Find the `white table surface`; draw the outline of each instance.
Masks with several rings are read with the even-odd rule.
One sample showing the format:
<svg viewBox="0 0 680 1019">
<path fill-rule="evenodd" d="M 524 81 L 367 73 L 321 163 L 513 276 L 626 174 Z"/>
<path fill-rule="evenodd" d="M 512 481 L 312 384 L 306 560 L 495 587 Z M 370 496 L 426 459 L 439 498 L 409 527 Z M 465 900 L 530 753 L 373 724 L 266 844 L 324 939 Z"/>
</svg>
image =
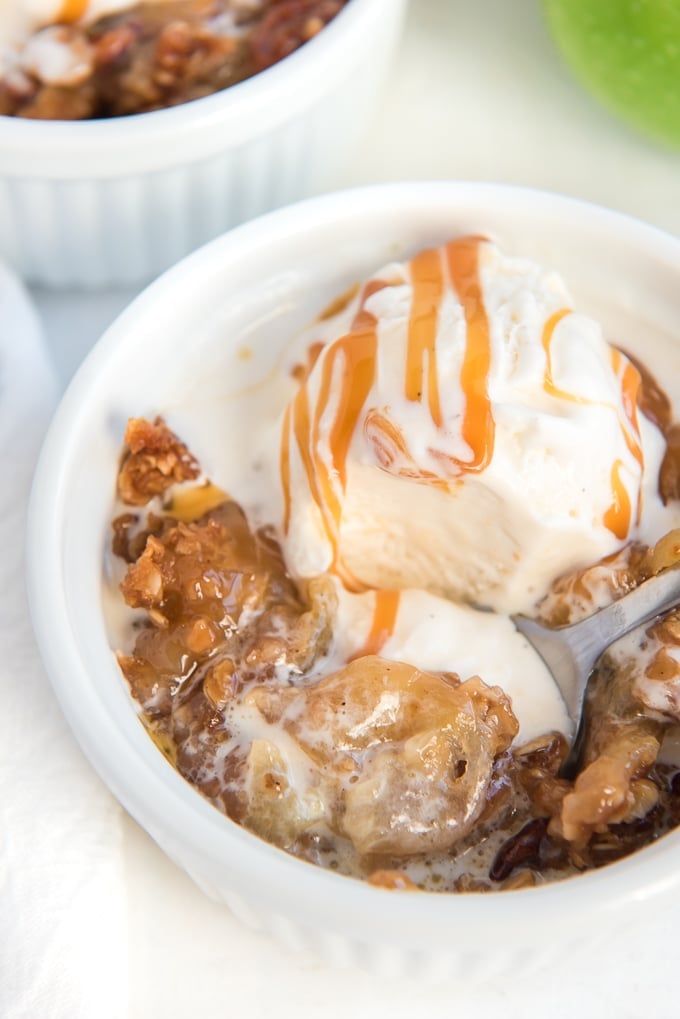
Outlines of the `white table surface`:
<svg viewBox="0 0 680 1019">
<path fill-rule="evenodd" d="M 646 142 L 593 104 L 560 64 L 542 23 L 538 0 L 412 0 L 406 35 L 378 117 L 350 166 L 337 178 L 337 187 L 389 179 L 456 178 L 507 181 L 559 191 L 613 206 L 680 235 L 680 155 Z M 399 1019 L 416 1015 L 475 1015 L 476 1019 L 525 1016 L 594 1017 L 610 1012 L 619 1019 L 676 1016 L 680 1009 L 675 991 L 679 937 L 675 915 L 680 899 L 657 904 L 643 923 L 620 931 L 615 941 L 595 957 L 585 952 L 565 958 L 563 967 L 529 977 L 515 976 L 493 985 L 464 983 L 434 988 L 403 980 L 385 980 L 356 971 L 335 972 L 313 958 L 284 951 L 267 936 L 248 931 L 223 908 L 207 900 L 132 821 L 124 819 L 129 919 L 130 1019 L 162 1019 L 319 1015 L 327 1019 L 350 1016 Z M 100 294 L 52 294 L 38 290 L 34 293 L 64 385 L 95 339 L 135 294 L 129 290 Z M 464 931 L 451 930 L 451 938 L 464 937 Z"/>
</svg>

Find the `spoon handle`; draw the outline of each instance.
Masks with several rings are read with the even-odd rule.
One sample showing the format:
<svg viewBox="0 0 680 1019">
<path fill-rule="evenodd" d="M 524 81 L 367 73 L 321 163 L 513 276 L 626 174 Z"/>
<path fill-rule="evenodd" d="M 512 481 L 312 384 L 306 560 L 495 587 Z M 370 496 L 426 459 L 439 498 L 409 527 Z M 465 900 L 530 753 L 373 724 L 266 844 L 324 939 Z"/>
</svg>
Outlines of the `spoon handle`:
<svg viewBox="0 0 680 1019">
<path fill-rule="evenodd" d="M 548 666 L 559 688 L 570 716 L 577 725 L 580 719 L 584 696 L 589 677 L 597 660 L 610 645 L 634 629 L 656 618 L 680 602 L 680 563 L 642 583 L 618 600 L 583 620 L 567 626 L 554 629 L 522 616 L 512 617 L 516 627 L 526 637 Z"/>
<path fill-rule="evenodd" d="M 608 646 L 624 636 L 632 630 L 649 622 L 680 603 L 680 563 L 645 581 L 621 598 L 581 622 L 565 628 L 562 632 L 570 631 L 570 635 L 574 635 L 578 629 L 590 630 L 590 646 L 595 654 L 595 660 Z"/>
<path fill-rule="evenodd" d="M 590 673 L 601 654 L 612 644 L 633 630 L 650 622 L 680 603 L 680 563 L 645 581 L 620 599 L 581 622 L 565 629 L 572 631 L 567 637 L 575 657 L 579 659 L 579 648 L 587 650 L 587 657 L 578 660 L 578 673 L 574 691 L 577 700 L 570 705 L 570 712 L 577 724 L 576 734 L 569 752 L 560 770 L 560 777 L 572 779 L 576 777 L 585 739 L 586 727 L 583 712 L 583 703 Z"/>
</svg>

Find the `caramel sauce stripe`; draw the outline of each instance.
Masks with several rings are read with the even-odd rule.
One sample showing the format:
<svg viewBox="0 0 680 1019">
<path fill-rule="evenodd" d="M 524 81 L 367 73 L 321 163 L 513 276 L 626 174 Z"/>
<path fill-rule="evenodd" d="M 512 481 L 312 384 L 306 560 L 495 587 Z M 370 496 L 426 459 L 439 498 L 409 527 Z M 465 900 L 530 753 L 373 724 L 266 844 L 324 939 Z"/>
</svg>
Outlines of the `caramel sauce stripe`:
<svg viewBox="0 0 680 1019">
<path fill-rule="evenodd" d="M 363 646 L 352 656 L 351 660 L 370 655 L 376 655 L 380 653 L 394 632 L 398 615 L 401 593 L 397 590 L 376 590 L 371 626 Z"/>
<path fill-rule="evenodd" d="M 640 375 L 630 361 L 617 348 L 611 348 L 611 365 L 620 387 L 620 406 L 608 403 L 599 403 L 604 408 L 609 409 L 616 415 L 623 439 L 629 452 L 642 472 L 643 464 L 643 455 L 640 437 L 637 410 L 637 400 L 640 383 Z M 621 459 L 613 461 L 610 477 L 613 500 L 603 516 L 604 526 L 622 541 L 627 538 L 632 522 L 632 505 L 621 473 L 626 467 Z M 544 379 L 544 388 L 549 395 L 577 404 L 595 406 L 597 402 L 562 389 L 555 384 L 552 367 L 551 346 L 556 327 L 572 312 L 569 308 L 563 308 L 551 315 L 544 326 L 542 341 L 546 359 Z M 642 510 L 642 492 L 639 488 L 634 522 L 639 523 Z"/>
<path fill-rule="evenodd" d="M 495 423 L 488 389 L 491 364 L 491 345 L 489 324 L 484 302 L 479 269 L 479 251 L 486 238 L 472 236 L 456 240 L 446 245 L 445 252 L 450 281 L 464 311 L 466 323 L 466 343 L 460 379 L 465 405 L 461 430 L 463 439 L 471 450 L 471 459 L 465 462 L 451 456 L 450 461 L 462 472 L 481 473 L 489 464 L 493 455 L 495 436 Z"/>
<path fill-rule="evenodd" d="M 346 586 L 357 591 L 361 586 L 342 562 L 339 553 L 339 535 L 342 511 L 341 496 L 346 487 L 348 452 L 362 411 L 375 380 L 377 355 L 377 320 L 364 306 L 370 296 L 387 285 L 382 280 L 369 281 L 364 289 L 359 307 L 349 332 L 324 349 L 309 377 L 303 380 L 293 401 L 290 419 L 284 419 L 284 436 L 281 449 L 281 472 L 285 507 L 284 530 L 289 530 L 292 510 L 290 430 L 293 436 L 311 498 L 320 511 L 324 533 L 332 553 L 332 567 Z M 317 385 L 313 400 L 310 393 L 311 385 Z"/>
<path fill-rule="evenodd" d="M 407 400 L 414 402 L 426 402 L 435 428 L 442 428 L 442 419 L 436 346 L 440 308 L 444 294 L 444 276 L 441 249 L 430 249 L 422 252 L 415 256 L 410 264 L 412 288 L 412 302 L 409 320 L 404 389 Z"/>
<path fill-rule="evenodd" d="M 84 16 L 89 6 L 89 0 L 64 0 L 55 19 L 55 23 L 64 23 L 75 22 Z"/>
<path fill-rule="evenodd" d="M 627 538 L 630 527 L 632 510 L 631 503 L 626 487 L 621 478 L 622 460 L 616 459 L 612 467 L 611 476 L 611 483 L 613 498 L 612 504 L 605 513 L 603 519 L 604 525 L 618 538 L 623 541 Z"/>
<path fill-rule="evenodd" d="M 348 586 L 359 588 L 338 554 L 343 495 L 347 481 L 347 461 L 351 443 L 376 379 L 378 350 L 377 319 L 365 306 L 371 296 L 390 284 L 374 279 L 365 286 L 350 331 L 322 351 L 315 370 L 302 382 L 284 421 L 280 468 L 284 495 L 284 530 L 289 531 L 292 510 L 291 443 L 293 438 L 312 499 L 320 511 L 324 533 L 332 552 L 332 568 Z M 465 406 L 461 435 L 471 451 L 471 459 L 464 461 L 438 454 L 449 473 L 482 472 L 492 457 L 495 427 L 488 392 L 491 352 L 489 329 L 478 270 L 480 238 L 470 237 L 455 241 L 441 249 L 431 249 L 417 254 L 408 266 L 412 282 L 412 299 L 409 317 L 404 386 L 405 399 L 426 405 L 435 428 L 440 429 L 443 423 L 436 345 L 440 310 L 447 287 L 455 291 L 466 316 L 466 342 L 460 380 Z M 409 462 L 400 474 L 446 487 L 447 481 L 419 468 L 413 461 L 402 432 L 383 415 L 366 413 L 367 434 L 384 466 L 399 452 Z M 318 388 L 312 397 L 310 386 L 318 379 Z"/>
</svg>

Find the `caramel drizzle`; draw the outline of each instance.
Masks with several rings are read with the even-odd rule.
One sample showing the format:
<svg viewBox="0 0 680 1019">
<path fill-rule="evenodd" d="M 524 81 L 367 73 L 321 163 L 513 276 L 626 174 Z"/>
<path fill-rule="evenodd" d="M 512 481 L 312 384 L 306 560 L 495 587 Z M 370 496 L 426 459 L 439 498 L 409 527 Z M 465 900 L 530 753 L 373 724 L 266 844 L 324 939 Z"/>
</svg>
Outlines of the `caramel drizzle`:
<svg viewBox="0 0 680 1019">
<path fill-rule="evenodd" d="M 377 373 L 378 343 L 376 317 L 364 307 L 371 296 L 391 284 L 375 279 L 364 287 L 358 309 L 349 332 L 310 359 L 310 366 L 319 356 L 320 376 L 312 414 L 307 379 L 303 375 L 299 389 L 284 417 L 280 468 L 284 497 L 284 531 L 289 531 L 291 515 L 291 443 L 294 438 L 312 498 L 320 511 L 324 533 L 332 551 L 332 567 L 349 589 L 362 590 L 339 556 L 339 537 L 349 449 Z M 466 337 L 459 382 L 465 400 L 460 433 L 472 455 L 467 461 L 430 449 L 447 474 L 481 473 L 492 460 L 495 440 L 495 423 L 488 389 L 491 364 L 491 339 L 480 279 L 479 254 L 484 237 L 466 237 L 416 255 L 410 265 L 413 294 L 409 319 L 404 386 L 406 399 L 425 404 L 436 429 L 443 426 L 436 345 L 440 309 L 447 288 L 444 268 L 466 316 Z M 408 461 L 397 469 L 398 475 L 447 487 L 449 482 L 419 469 L 408 449 L 405 437 L 376 407 L 366 414 L 365 431 L 384 470 L 393 469 L 398 458 Z M 637 393 L 640 383 L 638 371 L 617 351 L 612 351 L 612 366 L 620 381 L 624 415 L 614 406 L 628 450 L 642 468 L 643 460 L 637 417 Z M 630 500 L 620 476 L 624 463 L 617 459 L 611 471 L 612 503 L 603 518 L 606 527 L 618 537 L 626 536 L 630 527 Z M 543 388 L 553 397 L 579 404 L 593 404 L 588 398 L 560 389 L 553 378 L 551 343 L 557 324 L 571 312 L 564 307 L 553 314 L 544 325 L 542 341 L 546 359 Z M 333 399 L 336 405 L 327 441 L 328 455 L 321 455 L 321 424 Z M 638 522 L 642 503 L 638 497 L 637 518 Z"/>
<path fill-rule="evenodd" d="M 351 661 L 364 656 L 379 654 L 394 632 L 399 608 L 401 592 L 397 590 L 376 590 L 373 616 L 370 630 L 362 647 L 352 656 Z"/>
<path fill-rule="evenodd" d="M 488 390 L 488 382 L 491 365 L 491 348 L 489 324 L 484 304 L 479 273 L 479 249 L 485 239 L 480 237 L 466 237 L 448 244 L 445 249 L 451 281 L 464 311 L 466 322 L 466 344 L 460 380 L 465 402 L 461 432 L 464 440 L 473 453 L 470 461 L 449 458 L 460 470 L 470 473 L 481 473 L 492 459 L 495 436 L 495 425 Z"/>
<path fill-rule="evenodd" d="M 558 387 L 554 382 L 552 368 L 551 344 L 556 325 L 571 313 L 570 309 L 562 308 L 549 317 L 543 329 L 542 342 L 546 359 L 546 365 L 544 375 L 544 389 L 550 395 L 563 400 L 583 405 L 592 405 L 593 401 L 588 398 L 569 392 Z"/>
<path fill-rule="evenodd" d="M 635 366 L 616 348 L 611 349 L 611 361 L 613 369 L 620 381 L 621 387 L 622 404 L 624 411 L 626 427 L 622 427 L 623 434 L 629 451 L 641 467 L 643 466 L 643 453 L 639 437 L 638 398 L 641 384 L 641 377 Z"/>
<path fill-rule="evenodd" d="M 319 359 L 320 377 L 312 415 L 307 380 L 302 374 L 300 388 L 285 413 L 280 456 L 280 471 L 284 497 L 284 531 L 288 533 L 291 517 L 291 445 L 294 438 L 311 495 L 320 512 L 323 530 L 332 552 L 332 567 L 349 589 L 360 590 L 363 586 L 352 576 L 339 555 L 339 535 L 342 512 L 341 496 L 347 484 L 347 457 L 360 417 L 376 378 L 378 353 L 377 318 L 364 307 L 371 295 L 392 284 L 374 279 L 365 286 L 350 332 L 328 346 Z M 455 241 L 441 249 L 426 250 L 415 256 L 410 265 L 413 293 L 409 319 L 404 391 L 408 401 L 425 403 L 436 428 L 443 426 L 436 349 L 439 313 L 446 288 L 445 265 L 465 313 L 467 332 L 460 382 L 465 400 L 462 435 L 473 455 L 469 462 L 437 454 L 447 472 L 482 472 L 492 457 L 495 429 L 488 392 L 491 351 L 489 329 L 478 272 L 478 250 L 484 238 L 470 237 Z M 394 460 L 397 452 L 410 462 L 398 469 L 399 475 L 447 487 L 449 482 L 419 468 L 409 453 L 404 435 L 379 412 L 367 413 L 365 426 L 380 462 Z M 329 456 L 320 454 L 322 421 L 333 398 L 337 404 L 327 441 Z"/>
<path fill-rule="evenodd" d="M 612 504 L 604 514 L 603 521 L 606 527 L 619 539 L 623 540 L 627 537 L 631 520 L 631 505 L 627 490 L 621 479 L 620 473 L 624 463 L 618 458 L 612 466 L 611 481 L 613 500 Z"/>
<path fill-rule="evenodd" d="M 85 15 L 89 5 L 89 0 L 63 0 L 58 14 L 55 20 L 58 23 L 67 23 L 77 21 Z"/>
<path fill-rule="evenodd" d="M 438 315 L 444 291 L 444 280 L 440 250 L 426 250 L 415 256 L 410 264 L 411 278 L 413 290 L 411 310 L 408 329 L 405 382 L 405 395 L 410 402 L 421 402 L 426 392 L 430 415 L 436 427 L 440 428 L 442 424 L 436 350 Z"/>
<path fill-rule="evenodd" d="M 495 427 L 488 390 L 488 382 L 491 365 L 491 340 L 479 274 L 479 248 L 486 240 L 481 237 L 465 237 L 449 243 L 444 248 L 427 250 L 416 255 L 409 265 L 413 291 L 409 322 L 404 391 L 407 400 L 422 402 L 426 399 L 430 416 L 437 429 L 443 425 L 440 396 L 436 346 L 439 313 L 445 292 L 444 262 L 448 268 L 450 281 L 464 311 L 466 322 L 466 340 L 460 380 L 464 403 L 461 433 L 472 454 L 471 460 L 464 460 L 430 449 L 430 454 L 441 462 L 446 473 L 479 473 L 487 467 L 493 455 Z M 386 429 L 387 446 L 391 445 L 411 460 L 411 466 L 398 470 L 400 475 L 448 487 L 446 481 L 429 472 L 420 470 L 410 456 L 403 436 L 393 427 Z M 379 424 L 380 414 L 375 414 L 372 421 L 374 428 Z"/>
<path fill-rule="evenodd" d="M 330 347 L 324 360 L 315 416 L 315 438 L 319 438 L 321 418 L 330 401 L 335 364 L 341 354 L 343 360 L 342 381 L 337 408 L 329 438 L 332 468 L 336 471 L 343 492 L 346 486 L 347 455 L 361 412 L 375 380 L 377 357 L 377 321 L 374 315 L 365 309 L 365 303 L 371 296 L 388 285 L 381 281 L 370 281 L 364 289 L 359 309 L 352 324 L 351 332 Z M 339 524 L 341 510 L 339 504 L 334 512 L 335 519 Z M 325 469 L 325 462 L 319 458 L 318 465 Z"/>
<path fill-rule="evenodd" d="M 620 383 L 621 401 L 624 413 L 622 419 L 618 407 L 607 403 L 601 404 L 617 414 L 622 435 L 628 449 L 642 471 L 644 460 L 639 434 L 639 425 L 637 407 L 638 394 L 641 382 L 639 373 L 633 364 L 616 348 L 611 348 L 611 366 Z M 631 502 L 621 476 L 623 462 L 618 458 L 612 465 L 610 480 L 612 491 L 612 502 L 603 517 L 604 526 L 621 540 L 626 538 L 630 529 L 632 517 Z M 561 389 L 555 384 L 552 372 L 551 344 L 555 328 L 571 312 L 566 307 L 554 313 L 547 321 L 543 329 L 542 342 L 546 359 L 544 378 L 544 387 L 547 393 L 558 398 L 582 405 L 592 405 L 595 401 Z M 642 510 L 642 490 L 638 489 L 635 523 L 639 523 Z"/>
<path fill-rule="evenodd" d="M 388 284 L 381 281 L 371 281 L 364 288 L 360 304 L 349 333 L 329 346 L 320 362 L 321 375 L 313 416 L 310 415 L 308 386 L 301 385 L 284 418 L 280 470 L 284 495 L 284 528 L 287 533 L 290 525 L 291 503 L 290 462 L 290 434 L 292 430 L 312 497 L 321 514 L 323 530 L 332 551 L 332 567 L 349 589 L 359 590 L 363 587 L 349 572 L 339 555 L 339 533 L 342 511 L 337 484 L 344 493 L 346 485 L 348 452 L 362 409 L 374 383 L 377 357 L 377 319 L 365 309 L 365 301 Z M 338 401 L 328 440 L 330 455 L 328 459 L 319 452 L 322 420 L 332 397 Z"/>
<path fill-rule="evenodd" d="M 373 449 L 376 459 L 382 468 L 388 472 L 394 470 L 398 460 L 411 460 L 407 444 L 401 429 L 383 413 L 375 408 L 371 408 L 367 413 L 364 424 L 364 432 Z"/>
<path fill-rule="evenodd" d="M 450 487 L 450 482 L 431 471 L 424 470 L 417 465 L 410 452 L 404 434 L 398 426 L 377 409 L 373 408 L 367 412 L 364 423 L 364 431 L 367 441 L 371 444 L 376 459 L 383 469 L 400 477 L 420 481 L 424 481 L 436 488 L 447 491 Z M 429 453 L 435 457 L 442 455 L 431 449 Z M 450 467 L 449 458 L 445 457 L 445 469 Z M 400 459 L 400 466 L 396 466 Z"/>
<path fill-rule="evenodd" d="M 293 365 L 290 371 L 291 377 L 299 383 L 304 383 L 313 369 L 316 362 L 325 345 L 323 341 L 315 341 L 309 345 L 304 362 Z"/>
</svg>

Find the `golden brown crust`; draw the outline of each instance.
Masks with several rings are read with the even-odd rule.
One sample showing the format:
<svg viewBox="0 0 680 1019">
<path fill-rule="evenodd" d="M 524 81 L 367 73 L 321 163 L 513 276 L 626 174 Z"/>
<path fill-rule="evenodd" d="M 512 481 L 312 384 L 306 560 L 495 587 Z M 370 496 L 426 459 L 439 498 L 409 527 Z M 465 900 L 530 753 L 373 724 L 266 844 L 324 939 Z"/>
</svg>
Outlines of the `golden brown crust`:
<svg viewBox="0 0 680 1019">
<path fill-rule="evenodd" d="M 157 417 L 153 423 L 141 418 L 129 419 L 125 435 L 126 450 L 123 455 L 118 478 L 118 489 L 121 500 L 127 505 L 138 506 L 146 505 L 151 499 L 162 495 L 173 485 L 198 478 L 200 467 L 187 448 L 169 428 L 161 418 Z"/>
</svg>

